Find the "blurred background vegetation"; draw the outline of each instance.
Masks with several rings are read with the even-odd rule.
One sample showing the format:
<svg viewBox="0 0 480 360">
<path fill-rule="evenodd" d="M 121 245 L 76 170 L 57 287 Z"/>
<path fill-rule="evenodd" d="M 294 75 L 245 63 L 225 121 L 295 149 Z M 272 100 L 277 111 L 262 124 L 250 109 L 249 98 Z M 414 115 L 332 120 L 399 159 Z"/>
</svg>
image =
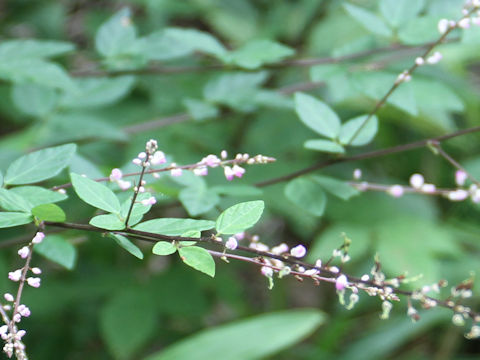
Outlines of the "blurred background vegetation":
<svg viewBox="0 0 480 360">
<path fill-rule="evenodd" d="M 439 198 L 411 194 L 397 200 L 383 193 L 364 193 L 347 201 L 327 195 L 327 206 L 322 216 L 316 216 L 289 201 L 284 194 L 285 182 L 256 190 L 235 185 L 252 185 L 308 166 L 330 156 L 303 148 L 303 143 L 316 135 L 297 118 L 291 94 L 299 89 L 326 101 L 344 120 L 369 112 L 402 70 L 408 68 L 423 51 L 421 46 L 438 38 L 437 22 L 442 18 L 460 19 L 463 0 L 358 1 L 284 0 L 178 0 L 87 1 L 17 0 L 0 2 L 0 42 L 24 38 L 63 41 L 66 50 L 53 57 L 38 55 L 39 61 L 23 64 L 35 55 L 0 52 L 0 168 L 4 171 L 11 161 L 29 150 L 76 141 L 80 148 L 70 170 L 94 177 L 107 176 L 114 167 L 135 171 L 131 161 L 151 137 L 158 140 L 160 148 L 177 164 L 190 164 L 213 152 L 261 154 L 276 157 L 275 164 L 247 167 L 246 175 L 228 186 L 221 170 L 211 170 L 205 181 L 188 177 L 149 179 L 159 201 L 147 217 L 190 217 L 212 219 L 231 204 L 252 199 L 264 199 L 267 210 L 254 230 L 267 245 L 304 243 L 310 250 L 307 260 L 327 259 L 342 240 L 343 231 L 353 240 L 347 273 L 359 275 L 369 271 L 377 252 L 387 274 L 394 276 L 406 272 L 411 276 L 424 274 L 412 287 L 447 279 L 452 285 L 468 277 L 480 264 L 478 205 L 467 202 L 455 203 Z M 289 309 L 312 308 L 325 312 L 325 322 L 300 343 L 283 350 L 288 341 L 272 349 L 274 359 L 473 359 L 478 357 L 478 343 L 464 340 L 462 329 L 451 325 L 451 312 L 439 309 L 419 313 L 423 319 L 414 325 L 406 315 L 406 303 L 395 304 L 390 321 L 379 320 L 380 300 L 363 296 L 354 311 L 340 307 L 333 286 L 299 282 L 292 278 L 277 280 L 271 291 L 255 265 L 218 262 L 215 280 L 184 266 L 178 259 L 149 254 L 150 245 L 139 244 L 146 256 L 141 262 L 101 235 L 70 231 L 52 235 L 70 255 L 61 265 L 36 256 L 33 262 L 44 270 L 42 288 L 25 292 L 24 299 L 33 315 L 22 323 L 29 333 L 25 339 L 31 359 L 140 359 L 201 330 L 260 314 Z M 433 137 L 478 124 L 480 111 L 479 62 L 480 27 L 452 33 L 451 41 L 438 47 L 444 57 L 439 65 L 422 67 L 379 112 L 379 131 L 372 144 L 348 152 L 353 154 Z M 390 156 L 332 166 L 320 173 L 349 181 L 355 168 L 362 168 L 365 180 L 388 184 L 407 184 L 412 173 L 422 173 L 427 181 L 442 187 L 454 187 L 454 169 L 444 160 L 425 148 Z M 5 274 L 20 266 L 14 244 L 31 238 L 33 227 L 0 230 L 0 288 L 14 291 Z M 479 136 L 474 134 L 446 141 L 443 148 L 476 175 L 480 174 Z M 229 51 L 245 47 L 239 60 L 222 60 L 213 42 L 202 42 L 183 33 L 165 40 L 162 31 L 175 27 L 199 30 L 210 34 Z M 106 41 L 97 30 L 116 14 L 129 15 L 144 43 L 133 45 L 133 26 L 126 32 L 107 32 Z M 264 38 L 283 44 L 276 65 L 257 66 L 267 48 L 245 49 L 247 42 Z M 73 195 L 59 205 L 68 212 L 68 221 L 87 223 L 93 212 Z M 380 23 L 364 21 L 346 3 L 374 13 Z M 325 58 L 324 64 L 309 66 L 289 59 Z M 44 186 L 69 182 L 66 172 Z M 120 38 L 112 45 L 107 43 L 115 34 Z M 200 351 L 192 359 L 208 358 Z M 470 305 L 479 306 L 478 296 Z M 57 260 L 56 254 L 42 254 Z"/>
</svg>

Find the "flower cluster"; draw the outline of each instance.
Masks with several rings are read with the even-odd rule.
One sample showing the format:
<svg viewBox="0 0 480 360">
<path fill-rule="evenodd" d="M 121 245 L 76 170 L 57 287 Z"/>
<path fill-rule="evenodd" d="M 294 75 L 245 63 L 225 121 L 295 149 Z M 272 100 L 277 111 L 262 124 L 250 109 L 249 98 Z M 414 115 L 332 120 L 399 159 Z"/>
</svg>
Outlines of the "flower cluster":
<svg viewBox="0 0 480 360">
<path fill-rule="evenodd" d="M 27 332 L 24 330 L 19 330 L 17 325 L 21 322 L 22 318 L 29 317 L 31 313 L 29 308 L 24 304 L 20 304 L 23 287 L 25 282 L 32 287 L 37 288 L 41 285 L 41 279 L 37 276 L 28 276 L 28 271 L 35 275 L 39 275 L 43 272 L 37 267 L 30 268 L 30 262 L 34 245 L 42 242 L 45 237 L 44 232 L 37 232 L 29 244 L 21 248 L 18 252 L 19 257 L 26 260 L 24 267 L 8 273 L 8 278 L 12 281 L 19 282 L 18 291 L 16 297 L 9 293 L 5 293 L 3 297 L 8 304 L 1 305 L 1 314 L 5 324 L 0 327 L 0 336 L 5 342 L 3 349 L 4 353 L 11 358 L 14 353 L 17 359 L 27 359 L 25 351 L 25 346 L 21 340 Z M 11 311 L 11 317 L 6 313 Z"/>
</svg>

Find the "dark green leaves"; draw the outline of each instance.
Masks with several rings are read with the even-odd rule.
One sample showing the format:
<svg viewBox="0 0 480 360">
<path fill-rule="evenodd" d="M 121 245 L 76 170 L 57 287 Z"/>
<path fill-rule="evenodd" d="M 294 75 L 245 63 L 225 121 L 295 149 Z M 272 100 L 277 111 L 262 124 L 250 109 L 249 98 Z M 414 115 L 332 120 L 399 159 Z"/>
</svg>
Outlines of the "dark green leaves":
<svg viewBox="0 0 480 360">
<path fill-rule="evenodd" d="M 209 360 L 214 359 L 245 360 L 264 359 L 298 342 L 310 334 L 325 321 L 323 314 L 317 310 L 307 309 L 302 309 L 266 314 L 205 330 L 173 345 L 161 352 L 148 357 L 146 360 Z"/>
<path fill-rule="evenodd" d="M 256 224 L 262 215 L 264 208 L 264 201 L 251 201 L 237 204 L 224 211 L 216 220 L 216 229 L 218 234 L 224 234 L 226 235 L 240 233 Z"/>
<path fill-rule="evenodd" d="M 69 164 L 69 162 L 76 150 L 76 145 L 72 144 L 68 144 L 55 147 L 48 148 L 28 154 L 14 161 L 8 168 L 4 180 L 6 184 L 11 185 L 25 184 L 34 183 L 48 179 L 56 175 Z"/>
<path fill-rule="evenodd" d="M 109 212 L 118 214 L 120 211 L 120 204 L 118 199 L 114 193 L 109 188 L 102 184 L 77 174 L 71 173 L 72 184 L 76 193 L 82 200 L 91 205 L 98 208 Z"/>
</svg>

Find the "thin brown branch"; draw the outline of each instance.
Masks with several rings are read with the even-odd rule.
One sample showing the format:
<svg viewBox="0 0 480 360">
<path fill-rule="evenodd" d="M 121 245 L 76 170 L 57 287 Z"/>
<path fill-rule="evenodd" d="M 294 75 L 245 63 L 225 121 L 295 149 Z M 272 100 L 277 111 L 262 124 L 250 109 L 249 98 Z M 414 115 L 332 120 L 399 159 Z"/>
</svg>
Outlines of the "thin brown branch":
<svg viewBox="0 0 480 360">
<path fill-rule="evenodd" d="M 258 187 L 264 187 L 290 180 L 298 177 L 327 167 L 336 164 L 386 156 L 396 153 L 408 151 L 424 147 L 433 142 L 439 142 L 460 136 L 480 131 L 480 126 L 464 129 L 448 134 L 432 138 L 421 140 L 406 144 L 359 154 L 347 157 L 341 157 L 328 159 L 306 168 L 278 177 L 255 184 Z"/>
</svg>

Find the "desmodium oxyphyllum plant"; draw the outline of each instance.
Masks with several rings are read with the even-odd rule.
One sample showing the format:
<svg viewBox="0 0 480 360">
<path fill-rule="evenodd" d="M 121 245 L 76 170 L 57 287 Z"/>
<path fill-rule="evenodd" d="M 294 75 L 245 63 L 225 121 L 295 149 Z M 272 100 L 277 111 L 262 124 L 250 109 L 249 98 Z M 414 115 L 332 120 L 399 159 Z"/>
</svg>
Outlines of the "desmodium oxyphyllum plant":
<svg viewBox="0 0 480 360">
<path fill-rule="evenodd" d="M 241 0 L 230 2 L 186 1 L 132 2 L 129 8 L 112 2 L 59 4 L 47 1 L 44 12 L 35 8 L 17 19 L 12 11 L 4 29 L 11 39 L 0 41 L 0 60 L 2 135 L 0 139 L 0 269 L 2 273 L 0 311 L 4 355 L 11 358 L 126 359 L 260 359 L 264 358 L 295 359 L 339 358 L 347 359 L 475 357 L 474 345 L 480 335 L 479 301 L 473 290 L 478 283 L 479 248 L 478 205 L 480 201 L 478 126 L 478 46 L 480 35 L 480 2 L 384 0 L 376 2 L 348 1 L 280 1 L 274 4 Z"/>
</svg>

